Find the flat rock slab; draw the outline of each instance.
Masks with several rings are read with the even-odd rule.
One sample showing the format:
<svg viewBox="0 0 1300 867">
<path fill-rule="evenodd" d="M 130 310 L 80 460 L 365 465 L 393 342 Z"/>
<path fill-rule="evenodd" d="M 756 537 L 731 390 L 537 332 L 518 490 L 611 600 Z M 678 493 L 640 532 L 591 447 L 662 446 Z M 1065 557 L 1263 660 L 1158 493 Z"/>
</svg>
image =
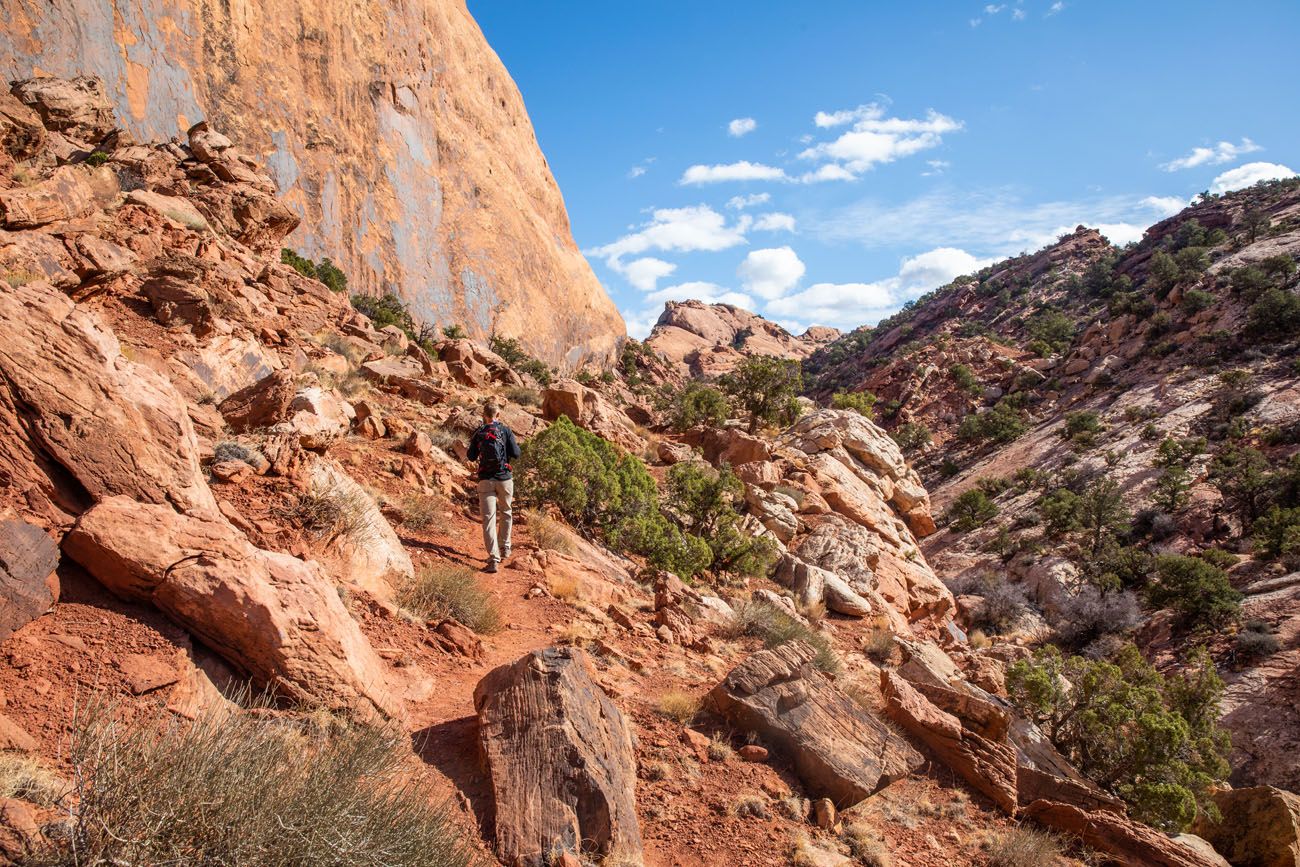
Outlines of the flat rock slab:
<svg viewBox="0 0 1300 867">
<path fill-rule="evenodd" d="M 561 853 L 616 854 L 640 864 L 642 844 L 635 804 L 636 762 L 632 734 L 618 708 L 591 678 L 585 653 L 579 649 L 554 647 L 538 650 L 490 672 L 476 687 L 474 696 L 479 725 L 479 736 L 495 802 L 494 828 L 498 858 L 510 867 L 545 867 Z"/>
<path fill-rule="evenodd" d="M 789 755 L 810 797 L 829 797 L 842 811 L 919 768 L 924 759 L 901 736 L 844 692 L 830 678 L 812 664 L 818 653 L 810 643 L 794 641 L 751 655 L 709 694 L 710 704 L 739 728 L 757 733 L 765 742 Z"/>
<path fill-rule="evenodd" d="M 1040 799 L 1023 810 L 1026 817 L 1046 827 L 1078 837 L 1088 846 L 1117 859 L 1118 863 L 1143 867 L 1221 867 L 1222 861 L 1214 859 L 1151 828 L 1107 810 L 1088 812 L 1073 806 Z"/>
<path fill-rule="evenodd" d="M 38 527 L 19 520 L 0 520 L 0 641 L 4 641 L 15 631 L 46 612 L 58 600 L 59 584 L 54 573 L 59 561 L 59 549 L 45 532 Z"/>
</svg>

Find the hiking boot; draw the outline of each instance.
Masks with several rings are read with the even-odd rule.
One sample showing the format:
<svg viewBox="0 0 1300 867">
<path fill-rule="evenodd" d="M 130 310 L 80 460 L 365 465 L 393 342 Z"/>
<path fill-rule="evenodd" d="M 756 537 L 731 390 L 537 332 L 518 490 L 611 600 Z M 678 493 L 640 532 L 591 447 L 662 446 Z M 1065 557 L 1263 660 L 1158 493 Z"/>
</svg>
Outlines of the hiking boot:
<svg viewBox="0 0 1300 867">
<path fill-rule="evenodd" d="M 513 551 L 510 547 L 506 547 L 502 553 L 502 561 L 509 560 Z"/>
<path fill-rule="evenodd" d="M 489 560 L 487 564 L 484 569 L 484 572 L 489 573 L 498 573 L 498 561 L 494 560 Z"/>
</svg>

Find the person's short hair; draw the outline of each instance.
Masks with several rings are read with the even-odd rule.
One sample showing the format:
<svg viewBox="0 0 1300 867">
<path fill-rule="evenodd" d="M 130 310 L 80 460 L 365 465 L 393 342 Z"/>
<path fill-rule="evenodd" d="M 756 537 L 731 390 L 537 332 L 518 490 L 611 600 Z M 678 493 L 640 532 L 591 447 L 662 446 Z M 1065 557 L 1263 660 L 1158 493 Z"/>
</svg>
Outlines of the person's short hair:
<svg viewBox="0 0 1300 867">
<path fill-rule="evenodd" d="M 485 418 L 492 419 L 496 418 L 499 413 L 499 408 L 495 401 L 489 400 L 482 405 L 482 413 Z"/>
</svg>

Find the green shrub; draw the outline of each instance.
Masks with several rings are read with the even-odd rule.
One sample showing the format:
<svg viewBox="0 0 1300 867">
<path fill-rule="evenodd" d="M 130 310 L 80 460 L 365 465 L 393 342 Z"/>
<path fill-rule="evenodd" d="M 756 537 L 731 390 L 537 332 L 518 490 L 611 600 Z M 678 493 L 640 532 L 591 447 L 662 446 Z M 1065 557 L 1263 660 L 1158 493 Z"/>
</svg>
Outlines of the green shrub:
<svg viewBox="0 0 1300 867">
<path fill-rule="evenodd" d="M 1273 286 L 1273 282 L 1263 269 L 1256 266 L 1247 266 L 1236 270 L 1231 274 L 1230 284 L 1233 292 L 1239 294 L 1248 303 L 1254 303 L 1262 294 Z"/>
<path fill-rule="evenodd" d="M 1013 441 L 1026 431 L 1028 426 L 1021 413 L 1004 398 L 987 411 L 967 415 L 959 426 L 958 431 L 959 438 L 968 442 L 978 443 L 991 442 L 1001 444 Z"/>
<path fill-rule="evenodd" d="M 458 323 L 453 323 L 442 327 L 441 330 L 445 338 L 451 340 L 467 339 L 468 334 L 464 328 Z"/>
<path fill-rule="evenodd" d="M 110 158 L 109 154 L 102 151 L 96 150 L 86 157 L 84 161 L 87 165 L 94 167 L 103 166 Z"/>
<path fill-rule="evenodd" d="M 1129 644 L 1109 661 L 1064 656 L 1050 644 L 1034 655 L 1013 665 L 1007 675 L 1008 696 L 1020 711 L 1040 726 L 1053 745 L 1088 778 L 1128 802 L 1134 818 L 1169 832 L 1185 829 L 1200 811 L 1218 817 L 1209 794 L 1213 785 L 1227 774 L 1228 735 L 1217 727 L 1219 700 L 1224 687 L 1206 651 L 1194 650 L 1181 674 L 1166 678 L 1144 660 L 1137 648 Z"/>
<path fill-rule="evenodd" d="M 1100 433 L 1104 429 L 1099 416 L 1095 411 L 1079 411 L 1068 413 L 1065 418 L 1063 429 L 1063 435 L 1068 439 L 1079 439 Z"/>
<path fill-rule="evenodd" d="M 1220 491 L 1228 505 L 1236 511 L 1247 526 L 1251 525 L 1265 510 L 1274 492 L 1274 480 L 1271 473 L 1271 466 L 1266 456 L 1254 448 L 1229 444 L 1216 453 L 1209 466 L 1208 480 Z"/>
<path fill-rule="evenodd" d="M 351 303 L 354 308 L 371 319 L 374 328 L 381 329 L 390 325 L 395 325 L 414 339 L 416 332 L 415 324 L 404 302 L 396 295 L 390 292 L 382 296 L 355 294 L 351 295 Z"/>
<path fill-rule="evenodd" d="M 315 263 L 310 259 L 302 256 L 287 248 L 281 248 L 281 262 L 292 267 L 299 273 L 308 278 L 318 280 L 326 285 L 331 291 L 340 292 L 345 292 L 347 287 L 347 276 L 327 257 L 322 259 L 319 264 Z"/>
<path fill-rule="evenodd" d="M 511 368 L 520 373 L 529 375 L 542 387 L 548 386 L 552 381 L 552 374 L 550 368 L 542 362 L 527 353 L 516 338 L 507 338 L 494 334 L 489 337 L 489 345 L 492 351 L 502 358 Z"/>
<path fill-rule="evenodd" d="M 957 386 L 968 393 L 975 394 L 981 393 L 982 389 L 972 370 L 966 364 L 954 364 L 950 370 L 950 374 Z"/>
<path fill-rule="evenodd" d="M 1211 629 L 1221 627 L 1237 619 L 1240 613 L 1241 594 L 1232 587 L 1225 572 L 1211 563 L 1199 558 L 1176 555 L 1161 555 L 1156 558 L 1154 577 L 1147 590 L 1148 603 L 1154 606 L 1171 608 L 1179 614 L 1185 626 L 1192 629 Z"/>
<path fill-rule="evenodd" d="M 681 389 L 664 391 L 656 405 L 666 412 L 669 426 L 674 430 L 682 432 L 698 425 L 720 427 L 730 415 L 730 408 L 726 396 L 716 388 L 701 382 L 693 380 L 686 383 Z"/>
<path fill-rule="evenodd" d="M 1252 527 L 1256 549 L 1263 558 L 1270 559 L 1284 557 L 1289 560 L 1300 555 L 1300 508 L 1283 508 L 1274 506 L 1256 521 Z"/>
<path fill-rule="evenodd" d="M 679 529 L 664 514 L 653 477 L 637 457 L 623 453 L 607 441 L 573 424 L 565 415 L 526 443 L 518 466 L 521 497 L 537 503 L 553 503 L 574 527 L 601 535 L 612 548 L 645 556 L 650 564 L 687 578 L 698 574 L 710 565 L 712 554 L 706 541 Z"/>
<path fill-rule="evenodd" d="M 747 635 L 760 638 L 768 648 L 775 647 L 792 640 L 809 642 L 818 652 L 813 664 L 822 670 L 833 673 L 840 670 L 840 662 L 825 635 L 805 625 L 780 608 L 765 601 L 745 600 L 733 607 L 734 617 L 729 629 L 733 636 Z"/>
<path fill-rule="evenodd" d="M 1069 347 L 1073 340 L 1076 328 L 1075 323 L 1065 314 L 1055 310 L 1047 310 L 1039 313 L 1029 320 L 1026 327 L 1031 338 L 1047 344 L 1052 351 L 1061 351 Z"/>
<path fill-rule="evenodd" d="M 918 422 L 908 422 L 900 426 L 890 433 L 892 437 L 903 452 L 908 453 L 914 453 L 928 446 L 932 441 L 931 431 L 925 424 Z"/>
<path fill-rule="evenodd" d="M 502 626 L 499 610 L 491 596 L 479 586 L 473 568 L 450 564 L 438 564 L 421 568 L 410 581 L 397 588 L 395 599 L 398 605 L 424 620 L 454 619 L 477 632 L 487 634 L 499 631 Z"/>
<path fill-rule="evenodd" d="M 1249 309 L 1247 327 L 1250 332 L 1257 337 L 1277 339 L 1288 339 L 1300 333 L 1300 296 L 1283 289 L 1271 288 L 1264 291 Z"/>
<path fill-rule="evenodd" d="M 858 392 L 841 392 L 833 393 L 831 404 L 832 408 L 855 411 L 867 418 L 873 418 L 873 408 L 878 399 L 873 393 L 864 391 Z"/>
<path fill-rule="evenodd" d="M 1210 292 L 1199 289 L 1190 289 L 1183 295 L 1182 306 L 1187 315 L 1194 315 L 1212 306 L 1216 297 Z"/>
<path fill-rule="evenodd" d="M 718 470 L 699 462 L 683 462 L 673 466 L 668 472 L 667 505 L 690 534 L 705 540 L 712 554 L 711 565 L 714 570 L 749 577 L 758 577 L 767 573 L 777 556 L 775 544 L 768 537 L 751 535 L 741 528 L 739 508 L 744 506 L 744 484 L 725 466 Z"/>
<path fill-rule="evenodd" d="M 781 359 L 771 356 L 753 356 L 743 360 L 730 372 L 719 379 L 719 385 L 750 417 L 748 429 L 753 434 L 763 424 L 791 424 L 800 415 L 800 408 L 796 398 L 802 388 L 801 364 L 796 360 Z"/>
<path fill-rule="evenodd" d="M 968 532 L 986 523 L 998 514 L 998 507 L 982 489 L 974 488 L 964 492 L 955 499 L 948 509 L 946 514 L 950 527 L 961 532 Z"/>
<path fill-rule="evenodd" d="M 409 739 L 396 730 L 337 724 L 323 731 L 285 717 L 214 711 L 192 720 L 142 718 L 130 723 L 114 716 L 101 704 L 77 716 L 69 758 L 76 803 L 61 834 L 51 835 L 49 847 L 23 863 L 37 865 L 92 864 L 252 864 L 282 867 L 293 865 L 464 867 L 472 861 L 447 811 L 408 766 Z"/>
<path fill-rule="evenodd" d="M 1148 263 L 1147 279 L 1152 285 L 1158 296 L 1162 297 L 1177 284 L 1181 276 L 1181 270 L 1173 257 L 1167 251 L 1159 250 L 1153 254 Z"/>
</svg>

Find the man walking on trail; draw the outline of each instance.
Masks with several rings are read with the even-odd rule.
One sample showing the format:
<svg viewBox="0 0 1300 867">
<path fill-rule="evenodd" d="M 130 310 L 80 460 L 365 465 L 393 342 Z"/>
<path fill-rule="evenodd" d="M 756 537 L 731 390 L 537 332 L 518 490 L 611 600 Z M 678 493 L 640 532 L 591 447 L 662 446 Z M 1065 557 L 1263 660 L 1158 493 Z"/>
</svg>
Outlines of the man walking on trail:
<svg viewBox="0 0 1300 867">
<path fill-rule="evenodd" d="M 475 431 L 469 443 L 468 458 L 478 464 L 478 495 L 484 542 L 488 559 L 485 572 L 496 573 L 501 560 L 511 555 L 513 480 L 510 461 L 518 458 L 521 453 L 513 432 L 497 418 L 500 409 L 490 399 L 482 407 L 483 425 Z M 498 547 L 498 514 L 500 522 L 500 547 Z"/>
</svg>

